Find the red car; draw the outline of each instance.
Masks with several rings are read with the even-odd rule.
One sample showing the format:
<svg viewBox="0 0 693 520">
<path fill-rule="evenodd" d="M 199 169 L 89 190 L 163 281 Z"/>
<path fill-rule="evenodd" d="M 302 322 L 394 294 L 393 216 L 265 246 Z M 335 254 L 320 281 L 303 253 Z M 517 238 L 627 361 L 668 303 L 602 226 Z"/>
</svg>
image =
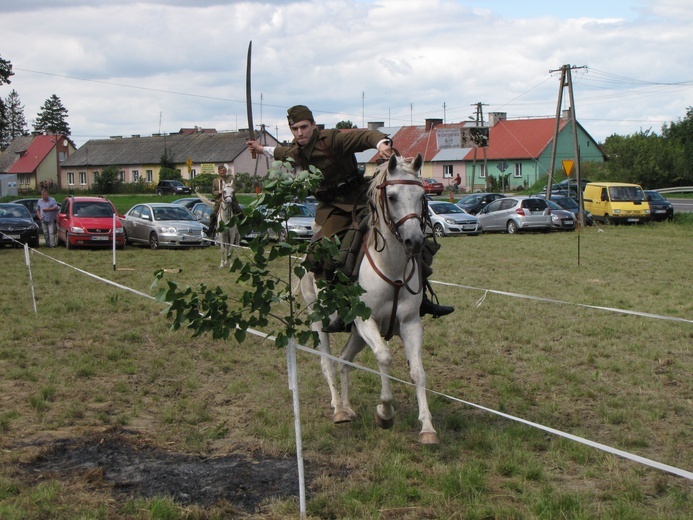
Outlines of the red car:
<svg viewBox="0 0 693 520">
<path fill-rule="evenodd" d="M 444 189 L 444 185 L 440 182 L 439 182 L 432 178 L 422 178 L 423 186 L 426 193 L 431 193 L 437 195 L 441 195 Z"/>
<path fill-rule="evenodd" d="M 113 216 L 115 213 L 115 237 L 117 249 L 123 249 L 125 244 L 125 238 L 122 225 L 116 209 L 112 202 L 103 197 L 89 196 L 70 196 L 64 200 L 57 216 L 57 237 L 59 243 L 64 243 L 68 249 L 78 246 L 104 246 L 113 247 Z"/>
</svg>

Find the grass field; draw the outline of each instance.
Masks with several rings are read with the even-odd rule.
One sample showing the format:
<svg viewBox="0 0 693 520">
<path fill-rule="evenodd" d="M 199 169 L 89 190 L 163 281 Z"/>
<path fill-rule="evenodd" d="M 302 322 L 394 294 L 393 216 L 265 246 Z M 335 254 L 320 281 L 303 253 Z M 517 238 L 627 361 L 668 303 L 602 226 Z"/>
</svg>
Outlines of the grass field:
<svg viewBox="0 0 693 520">
<path fill-rule="evenodd" d="M 227 272 L 218 270 L 219 249 L 171 251 L 129 247 L 118 255 L 118 270 L 114 272 L 110 251 L 41 249 L 30 256 L 38 313 L 34 314 L 28 271 L 22 250 L 1 249 L 4 275 L 0 340 L 0 519 L 148 518 L 297 518 L 297 496 L 266 498 L 253 515 L 221 502 L 206 504 L 124 493 L 100 467 L 74 464 L 59 468 L 44 464 L 68 438 L 90 446 L 124 434 L 141 453 L 155 446 L 169 454 L 201 455 L 205 462 L 234 454 L 292 460 L 295 456 L 291 397 L 286 384 L 285 356 L 268 341 L 253 338 L 240 345 L 171 331 L 161 303 L 90 277 L 66 264 L 149 295 L 155 269 L 171 268 L 165 279 L 190 284 L 220 285 L 232 294 L 239 287 Z M 433 279 L 447 283 L 435 286 L 442 303 L 455 305 L 456 313 L 438 320 L 426 319 L 424 363 L 430 389 L 688 471 L 693 470 L 693 278 L 693 227 L 676 222 L 559 234 L 493 235 L 442 239 Z M 416 399 L 412 387 L 394 384 L 396 423 L 392 430 L 378 430 L 372 418 L 380 387 L 378 377 L 357 371 L 352 378 L 352 402 L 360 417 L 348 426 L 333 426 L 328 391 L 315 356 L 299 353 L 303 445 L 309 479 L 308 513 L 311 518 L 693 519 L 693 482 L 436 395 L 429 399 L 441 443 L 433 448 L 419 446 Z M 406 380 L 408 371 L 400 343 L 393 339 L 393 376 Z M 589 306 L 615 308 L 688 320 L 678 321 L 600 310 Z M 481 302 L 485 289 L 566 302 L 557 303 L 488 292 Z M 376 367 L 369 352 L 358 361 Z"/>
</svg>

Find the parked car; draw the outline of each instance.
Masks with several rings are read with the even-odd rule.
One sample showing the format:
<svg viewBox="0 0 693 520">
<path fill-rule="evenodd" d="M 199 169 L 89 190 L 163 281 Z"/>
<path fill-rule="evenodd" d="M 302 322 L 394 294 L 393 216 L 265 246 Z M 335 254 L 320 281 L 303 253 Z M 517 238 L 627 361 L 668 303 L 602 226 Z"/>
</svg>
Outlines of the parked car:
<svg viewBox="0 0 693 520">
<path fill-rule="evenodd" d="M 475 193 L 466 196 L 459 200 L 456 204 L 465 211 L 470 214 L 475 215 L 484 207 L 492 201 L 505 197 L 505 195 L 498 193 Z"/>
<path fill-rule="evenodd" d="M 39 227 L 33 219 L 27 208 L 21 204 L 9 203 L 2 203 L 0 206 L 0 245 L 5 245 L 18 246 L 21 244 L 27 244 L 33 248 L 39 247 Z"/>
<path fill-rule="evenodd" d="M 576 221 L 579 217 L 579 205 L 572 197 L 562 194 L 554 194 L 553 191 L 550 200 L 556 203 L 562 209 L 572 212 L 575 215 Z M 590 213 L 583 210 L 584 216 L 584 224 L 591 227 L 594 223 Z M 537 197 L 546 198 L 545 193 L 536 195 Z"/>
<path fill-rule="evenodd" d="M 483 232 L 496 231 L 505 231 L 510 234 L 514 234 L 520 231 L 533 230 L 550 231 L 552 227 L 551 210 L 548 205 L 546 199 L 524 196 L 512 196 L 495 200 L 486 206 L 476 215 Z"/>
<path fill-rule="evenodd" d="M 40 234 L 42 232 L 41 223 L 40 217 L 38 215 L 36 210 L 39 197 L 34 198 L 29 198 L 19 199 L 11 201 L 11 203 L 16 204 L 20 204 L 27 208 L 32 216 L 33 220 L 38 224 Z"/>
<path fill-rule="evenodd" d="M 172 201 L 172 204 L 181 205 L 185 207 L 190 210 L 198 203 L 202 202 L 199 197 L 185 197 Z"/>
<path fill-rule="evenodd" d="M 57 239 L 59 244 L 64 243 L 68 249 L 78 246 L 113 246 L 113 225 L 115 213 L 115 233 L 116 247 L 120 249 L 124 248 L 125 243 L 122 225 L 116 209 L 112 202 L 105 197 L 89 196 L 68 196 L 62 203 L 57 218 Z"/>
<path fill-rule="evenodd" d="M 311 196 L 308 196 L 304 199 L 303 204 L 309 207 L 313 214 L 315 215 L 318 203 L 318 201 L 314 196 L 310 195 Z"/>
<path fill-rule="evenodd" d="M 577 217 L 573 212 L 562 208 L 562 207 L 552 200 L 547 200 L 547 204 L 551 210 L 551 216 L 553 229 L 559 231 L 572 231 L 576 229 L 577 223 Z"/>
<path fill-rule="evenodd" d="M 635 184 L 612 182 L 594 182 L 586 185 L 583 197 L 584 208 L 590 212 L 594 219 L 608 224 L 631 223 L 643 223 L 649 221 L 651 216 L 649 203 L 641 186 Z"/>
<path fill-rule="evenodd" d="M 674 217 L 674 206 L 658 192 L 653 190 L 645 190 L 644 192 L 649 203 L 650 209 L 651 220 L 657 221 L 666 220 L 672 221 Z"/>
<path fill-rule="evenodd" d="M 196 219 L 188 209 L 179 205 L 167 203 L 148 203 L 146 204 L 137 204 L 127 211 L 122 220 L 125 234 L 125 239 L 128 244 L 136 243 L 149 245 L 150 249 L 156 249 L 168 247 L 177 248 L 204 247 L 210 244 L 205 239 L 206 226 Z"/>
<path fill-rule="evenodd" d="M 452 235 L 468 234 L 474 236 L 478 235 L 480 231 L 476 217 L 468 213 L 458 206 L 450 202 L 438 201 L 428 201 L 428 210 L 431 222 L 432 228 L 427 228 L 427 232 L 432 232 L 437 237 Z"/>
<path fill-rule="evenodd" d="M 309 206 L 303 204 L 291 203 L 285 205 L 284 209 L 280 211 L 278 216 L 284 223 L 283 229 L 276 233 L 270 231 L 269 235 L 271 239 L 276 239 L 279 241 L 286 241 L 289 235 L 296 239 L 309 240 L 313 237 L 315 216 Z M 264 206 L 259 206 L 257 210 L 266 212 L 267 208 Z"/>
<path fill-rule="evenodd" d="M 437 195 L 441 195 L 444 189 L 444 185 L 440 182 L 432 178 L 421 178 L 425 192 L 426 193 L 431 193 Z"/>
<path fill-rule="evenodd" d="M 211 215 L 213 208 L 207 204 L 203 202 L 197 202 L 189 209 L 195 218 L 203 224 L 204 224 L 208 229 L 211 223 Z"/>
<path fill-rule="evenodd" d="M 159 195 L 174 194 L 174 195 L 191 194 L 192 193 L 192 189 L 184 184 L 180 181 L 174 180 L 160 180 L 156 187 L 156 194 Z"/>
</svg>

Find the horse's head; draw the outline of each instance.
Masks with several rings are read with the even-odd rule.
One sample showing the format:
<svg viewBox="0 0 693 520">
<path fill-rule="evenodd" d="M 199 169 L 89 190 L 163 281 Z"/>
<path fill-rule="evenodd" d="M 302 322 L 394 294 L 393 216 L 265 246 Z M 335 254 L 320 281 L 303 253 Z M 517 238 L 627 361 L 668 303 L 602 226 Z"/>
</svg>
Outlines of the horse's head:
<svg viewBox="0 0 693 520">
<path fill-rule="evenodd" d="M 222 199 L 226 202 L 231 202 L 234 196 L 234 190 L 233 183 L 231 182 L 224 182 L 222 186 Z"/>
<path fill-rule="evenodd" d="M 424 231 L 425 227 L 425 194 L 422 183 L 418 176 L 423 160 L 420 154 L 413 160 L 407 160 L 398 155 L 393 154 L 388 161 L 379 167 L 370 185 L 369 194 L 372 212 L 371 227 L 378 228 L 381 234 L 390 233 L 404 246 L 407 256 L 411 257 L 420 253 L 425 239 Z"/>
</svg>

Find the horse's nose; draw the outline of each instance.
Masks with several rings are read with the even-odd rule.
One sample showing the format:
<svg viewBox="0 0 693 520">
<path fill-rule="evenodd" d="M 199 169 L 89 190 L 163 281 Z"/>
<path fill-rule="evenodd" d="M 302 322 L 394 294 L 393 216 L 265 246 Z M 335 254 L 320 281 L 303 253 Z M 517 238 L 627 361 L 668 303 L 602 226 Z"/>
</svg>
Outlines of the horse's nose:
<svg viewBox="0 0 693 520">
<path fill-rule="evenodd" d="M 420 254 L 423 246 L 424 241 L 423 239 L 419 240 L 418 239 L 406 238 L 403 243 L 408 256 L 412 257 Z"/>
</svg>

